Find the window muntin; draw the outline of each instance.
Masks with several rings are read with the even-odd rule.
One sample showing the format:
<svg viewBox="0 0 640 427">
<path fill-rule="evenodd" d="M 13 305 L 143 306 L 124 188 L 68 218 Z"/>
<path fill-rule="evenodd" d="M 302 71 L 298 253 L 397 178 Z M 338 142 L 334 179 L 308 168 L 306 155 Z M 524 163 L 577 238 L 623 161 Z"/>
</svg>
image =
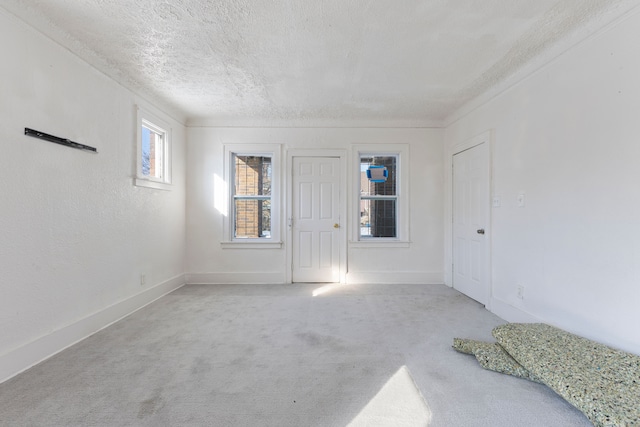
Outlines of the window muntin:
<svg viewBox="0 0 640 427">
<path fill-rule="evenodd" d="M 233 237 L 238 239 L 257 238 L 271 238 L 271 213 L 272 179 L 273 173 L 272 160 L 270 156 L 234 154 L 232 159 L 234 176 L 233 195 L 233 216 L 234 220 Z"/>
<path fill-rule="evenodd" d="M 359 239 L 378 238 L 398 238 L 398 208 L 397 177 L 398 155 L 360 155 L 360 179 L 359 206 L 360 218 Z M 385 182 L 375 182 L 367 177 L 367 170 L 372 166 L 386 168 L 387 176 Z"/>
</svg>

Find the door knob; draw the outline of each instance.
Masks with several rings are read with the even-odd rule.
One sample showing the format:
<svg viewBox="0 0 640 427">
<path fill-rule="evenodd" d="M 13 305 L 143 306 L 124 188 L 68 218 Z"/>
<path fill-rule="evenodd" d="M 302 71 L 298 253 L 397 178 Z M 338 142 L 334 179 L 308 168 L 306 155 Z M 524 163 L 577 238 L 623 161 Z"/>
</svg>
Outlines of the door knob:
<svg viewBox="0 0 640 427">
<path fill-rule="evenodd" d="M 339 224 L 337 223 L 336 223 L 332 226 L 337 229 L 338 228 L 340 228 Z"/>
<path fill-rule="evenodd" d="M 485 234 L 485 230 L 483 229 L 478 229 L 477 232 L 477 234 L 481 234 L 483 235 Z"/>
</svg>

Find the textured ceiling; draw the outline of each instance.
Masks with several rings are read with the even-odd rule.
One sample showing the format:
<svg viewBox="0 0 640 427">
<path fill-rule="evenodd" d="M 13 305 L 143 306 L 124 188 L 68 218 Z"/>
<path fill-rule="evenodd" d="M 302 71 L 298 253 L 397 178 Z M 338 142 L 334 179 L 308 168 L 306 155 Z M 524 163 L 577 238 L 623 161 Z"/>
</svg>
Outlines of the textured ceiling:
<svg viewBox="0 0 640 427">
<path fill-rule="evenodd" d="M 193 124 L 206 123 L 227 126 L 378 126 L 439 126 L 464 104 L 498 87 L 528 64 L 568 39 L 575 39 L 615 19 L 635 5 L 633 0 L 320 0 L 81 0 L 0 0 L 0 4 L 124 85 L 168 107 Z"/>
</svg>

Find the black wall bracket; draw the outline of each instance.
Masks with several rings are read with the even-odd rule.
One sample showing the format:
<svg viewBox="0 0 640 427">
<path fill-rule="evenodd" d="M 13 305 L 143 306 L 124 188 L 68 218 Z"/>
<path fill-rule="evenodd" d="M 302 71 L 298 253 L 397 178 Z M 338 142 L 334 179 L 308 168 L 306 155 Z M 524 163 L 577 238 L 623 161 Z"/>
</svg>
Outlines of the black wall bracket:
<svg viewBox="0 0 640 427">
<path fill-rule="evenodd" d="M 65 138 L 58 137 L 45 133 L 28 128 L 26 127 L 24 131 L 25 135 L 45 140 L 51 142 L 70 147 L 83 150 L 91 151 L 97 153 L 97 149 L 93 147 L 75 142 Z"/>
</svg>

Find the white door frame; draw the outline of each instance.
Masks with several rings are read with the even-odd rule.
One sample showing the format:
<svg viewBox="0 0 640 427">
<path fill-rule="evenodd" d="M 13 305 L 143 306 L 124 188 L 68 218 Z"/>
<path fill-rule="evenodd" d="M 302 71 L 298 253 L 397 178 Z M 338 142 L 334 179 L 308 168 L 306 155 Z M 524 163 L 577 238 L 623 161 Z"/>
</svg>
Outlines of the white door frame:
<svg viewBox="0 0 640 427">
<path fill-rule="evenodd" d="M 492 140 L 493 132 L 490 130 L 460 143 L 452 145 L 446 150 L 445 157 L 445 222 L 444 226 L 445 236 L 445 255 L 444 278 L 446 286 L 453 287 L 453 228 L 452 224 L 453 216 L 453 156 L 463 151 L 467 150 L 483 143 L 486 143 L 488 147 L 487 153 L 489 188 L 489 197 L 486 201 L 486 211 L 487 225 L 485 228 L 487 231 L 485 245 L 486 254 L 485 267 L 485 277 L 487 288 L 486 308 L 491 311 L 492 297 L 491 250 L 492 230 L 491 199 L 493 192 L 492 165 L 493 149 Z"/>
<path fill-rule="evenodd" d="M 340 250 L 339 265 L 339 279 L 342 284 L 346 283 L 347 263 L 347 233 L 348 229 L 347 208 L 347 194 L 348 190 L 347 181 L 347 151 L 336 149 L 292 149 L 287 151 L 286 178 L 285 176 L 286 194 L 285 198 L 286 208 L 286 258 L 288 264 L 286 270 L 286 283 L 292 283 L 293 256 L 293 234 L 290 220 L 293 214 L 292 204 L 293 198 L 293 157 L 332 157 L 339 158 L 340 170 L 340 190 L 339 201 L 340 205 L 339 210 L 340 219 L 339 246 Z"/>
</svg>

